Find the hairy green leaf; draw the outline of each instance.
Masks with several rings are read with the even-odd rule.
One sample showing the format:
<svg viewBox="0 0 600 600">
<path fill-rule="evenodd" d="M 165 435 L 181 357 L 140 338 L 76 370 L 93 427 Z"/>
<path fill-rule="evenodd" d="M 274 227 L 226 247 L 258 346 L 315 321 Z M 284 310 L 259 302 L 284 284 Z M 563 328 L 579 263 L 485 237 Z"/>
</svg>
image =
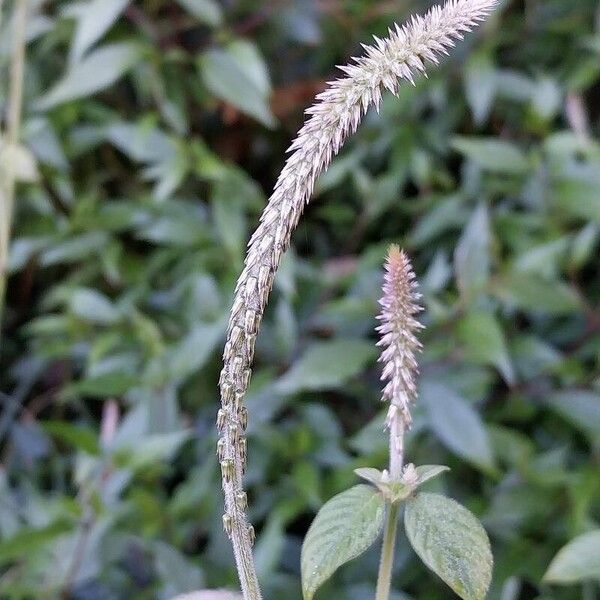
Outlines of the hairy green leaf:
<svg viewBox="0 0 600 600">
<path fill-rule="evenodd" d="M 405 519 L 406 533 L 411 544 L 424 563 L 444 581 L 464 600 L 483 600 L 491 582 L 493 559 L 487 534 L 475 516 L 464 507 L 453 500 L 437 494 L 420 493 L 406 502 Z"/>
<path fill-rule="evenodd" d="M 321 509 L 311 525 L 303 543 L 301 559 L 302 587 L 305 600 L 311 600 L 319 587 L 342 565 L 361 554 L 371 546 L 380 533 L 383 524 L 384 510 L 384 501 L 382 495 L 369 485 L 358 485 L 330 499 Z"/>
</svg>

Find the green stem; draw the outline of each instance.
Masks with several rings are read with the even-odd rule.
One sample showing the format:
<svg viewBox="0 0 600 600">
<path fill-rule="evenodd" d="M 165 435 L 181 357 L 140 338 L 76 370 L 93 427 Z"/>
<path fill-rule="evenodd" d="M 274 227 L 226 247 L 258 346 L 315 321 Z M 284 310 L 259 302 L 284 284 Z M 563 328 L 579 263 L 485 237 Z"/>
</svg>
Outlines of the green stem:
<svg viewBox="0 0 600 600">
<path fill-rule="evenodd" d="M 15 187 L 15 177 L 12 154 L 18 142 L 21 119 L 25 57 L 27 5 L 27 0 L 17 0 L 15 4 L 11 65 L 10 70 L 10 85 L 7 109 L 6 133 L 3 145 L 3 154 L 0 166 L 0 239 L 0 337 L 8 272 L 8 255 L 12 221 Z"/>
<path fill-rule="evenodd" d="M 377 585 L 376 600 L 388 600 L 390 591 L 394 553 L 399 511 L 399 503 L 396 502 L 388 505 L 386 517 L 385 528 Z"/>
</svg>

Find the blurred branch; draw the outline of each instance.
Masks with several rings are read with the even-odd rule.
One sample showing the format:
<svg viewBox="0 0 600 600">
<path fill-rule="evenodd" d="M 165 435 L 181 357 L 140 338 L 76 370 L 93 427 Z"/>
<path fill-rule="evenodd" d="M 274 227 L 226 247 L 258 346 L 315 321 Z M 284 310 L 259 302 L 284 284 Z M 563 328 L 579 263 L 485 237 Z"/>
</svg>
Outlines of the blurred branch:
<svg viewBox="0 0 600 600">
<path fill-rule="evenodd" d="M 6 133 L 0 157 L 0 173 L 1 177 L 0 190 L 0 341 L 2 320 L 8 273 L 8 257 L 15 191 L 14 150 L 18 142 L 21 122 L 25 52 L 25 40 L 27 12 L 27 0 L 16 0 L 15 7 L 12 46 L 12 54 L 9 81 L 9 93 L 7 111 Z"/>
</svg>

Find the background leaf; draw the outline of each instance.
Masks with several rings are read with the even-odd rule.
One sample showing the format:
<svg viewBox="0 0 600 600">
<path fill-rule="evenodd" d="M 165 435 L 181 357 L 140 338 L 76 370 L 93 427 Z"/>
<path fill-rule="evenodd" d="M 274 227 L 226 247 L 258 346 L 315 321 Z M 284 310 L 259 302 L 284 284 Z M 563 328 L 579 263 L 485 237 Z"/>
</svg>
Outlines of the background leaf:
<svg viewBox="0 0 600 600">
<path fill-rule="evenodd" d="M 125 9 L 130 0 L 90 0 L 81 6 L 75 33 L 71 50 L 71 62 L 78 63 L 89 48 L 102 37 L 107 30 L 114 24 Z"/>
<path fill-rule="evenodd" d="M 464 345 L 468 359 L 474 362 L 493 365 L 500 371 L 508 384 L 514 383 L 514 372 L 506 345 L 505 337 L 495 317 L 488 312 L 469 312 L 460 322 L 458 326 L 458 336 Z"/>
<path fill-rule="evenodd" d="M 471 138 L 456 136 L 453 141 L 452 144 L 455 149 L 465 155 L 478 165 L 487 171 L 494 172 L 512 174 L 522 174 L 528 170 L 528 160 L 525 154 L 516 146 L 508 142 L 490 138 L 486 139 L 478 138 Z"/>
<path fill-rule="evenodd" d="M 580 535 L 563 547 L 552 561 L 544 577 L 545 581 L 549 583 L 566 584 L 591 580 L 600 580 L 600 529 Z"/>
<path fill-rule="evenodd" d="M 479 416 L 469 404 L 454 391 L 441 384 L 426 382 L 420 386 L 419 398 L 427 410 L 429 421 L 433 430 L 440 440 L 451 450 L 472 463 L 486 470 L 493 471 L 495 467 L 493 454 L 486 429 Z"/>
<path fill-rule="evenodd" d="M 489 276 L 490 266 L 490 230 L 488 209 L 483 205 L 479 205 L 473 212 L 456 247 L 454 258 L 455 271 L 458 285 L 465 298 L 470 299 L 485 286 Z"/>
<path fill-rule="evenodd" d="M 200 67 L 204 83 L 215 95 L 238 108 L 243 112 L 255 118 L 268 127 L 275 127 L 276 121 L 268 105 L 268 95 L 264 88 L 264 69 L 256 53 L 251 53 L 217 49 L 213 49 L 204 53 L 200 61 Z"/>
<path fill-rule="evenodd" d="M 36 102 L 36 108 L 40 110 L 47 110 L 63 103 L 91 95 L 108 87 L 114 83 L 129 71 L 141 57 L 140 47 L 136 43 L 122 42 L 103 46 L 89 53 L 84 59 L 72 66 L 58 82 Z"/>
<path fill-rule="evenodd" d="M 214 0 L 177 0 L 186 10 L 203 22 L 214 27 L 222 23 L 222 11 L 220 5 Z"/>
<path fill-rule="evenodd" d="M 335 387 L 361 372 L 365 365 L 374 358 L 376 352 L 372 344 L 358 340 L 345 340 L 339 339 L 331 342 L 318 342 L 309 347 L 299 360 L 295 364 L 276 384 L 277 390 L 286 394 L 290 394 L 305 390 L 315 390 Z"/>
</svg>

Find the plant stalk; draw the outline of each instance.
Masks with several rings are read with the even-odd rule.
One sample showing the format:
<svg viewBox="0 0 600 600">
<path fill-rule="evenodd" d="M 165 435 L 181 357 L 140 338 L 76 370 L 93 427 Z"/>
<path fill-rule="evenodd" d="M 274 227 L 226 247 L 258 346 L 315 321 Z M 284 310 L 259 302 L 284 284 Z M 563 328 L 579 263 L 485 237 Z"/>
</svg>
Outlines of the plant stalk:
<svg viewBox="0 0 600 600">
<path fill-rule="evenodd" d="M 376 600 L 388 600 L 390 591 L 394 556 L 396 533 L 398 523 L 399 509 L 399 502 L 389 503 L 386 518 L 383 543 L 377 583 Z"/>
<path fill-rule="evenodd" d="M 399 512 L 399 502 L 389 502 L 387 508 L 384 535 L 377 583 L 376 600 L 388 600 L 390 591 L 395 547 L 395 543 Z M 390 433 L 390 477 L 392 481 L 399 481 L 401 477 L 404 457 L 404 438 L 405 426 L 403 421 L 396 412 L 389 425 Z"/>
<path fill-rule="evenodd" d="M 13 151 L 18 142 L 21 123 L 26 40 L 27 0 L 16 0 L 15 5 L 11 60 L 9 82 L 9 92 L 7 108 L 6 133 L 0 158 L 0 342 L 1 340 L 1 329 L 8 274 L 8 258 L 15 190 L 15 179 Z"/>
</svg>

